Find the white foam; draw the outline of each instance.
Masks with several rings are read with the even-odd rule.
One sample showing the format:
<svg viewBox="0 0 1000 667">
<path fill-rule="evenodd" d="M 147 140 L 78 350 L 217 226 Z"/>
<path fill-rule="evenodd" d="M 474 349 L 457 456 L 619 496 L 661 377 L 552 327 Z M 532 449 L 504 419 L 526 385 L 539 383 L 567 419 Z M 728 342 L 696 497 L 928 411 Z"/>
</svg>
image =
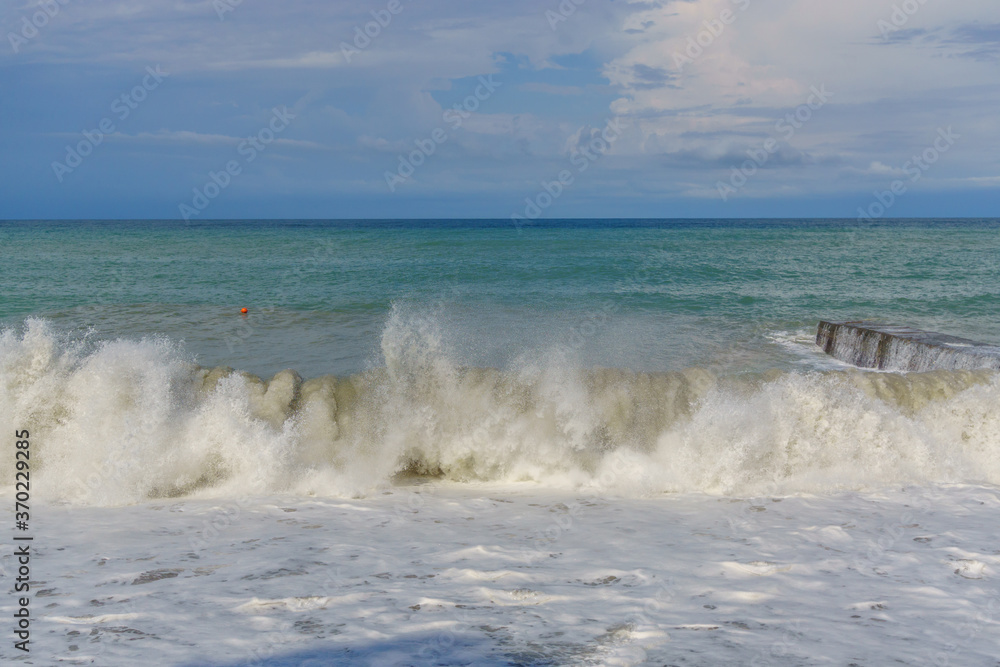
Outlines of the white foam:
<svg viewBox="0 0 1000 667">
<path fill-rule="evenodd" d="M 155 663 L 180 667 L 248 665 L 511 665 L 662 665 L 683 662 L 694 667 L 717 665 L 902 664 L 982 665 L 995 663 L 1000 594 L 994 579 L 1000 560 L 993 547 L 1000 525 L 999 487 L 935 486 L 869 494 L 854 493 L 746 500 L 685 494 L 649 499 L 609 499 L 522 486 L 440 484 L 396 489 L 364 499 L 331 501 L 286 495 L 247 499 L 238 518 L 220 524 L 218 502 L 181 499 L 114 508 L 37 506 L 33 515 L 38 583 L 32 588 L 32 657 L 42 663 L 97 664 L 108 667 Z M 0 613 L 10 619 L 15 598 L 1 597 Z M 14 555 L 0 553 L 0 567 L 12 572 Z M 0 648 L 0 659 L 13 657 L 8 643 Z"/>
<path fill-rule="evenodd" d="M 454 363 L 435 320 L 392 316 L 382 336 L 383 366 L 349 378 L 318 377 L 303 383 L 295 372 L 280 373 L 267 383 L 246 374 L 196 368 L 169 340 L 120 340 L 87 346 L 59 340 L 41 320 L 29 320 L 23 332 L 5 331 L 0 338 L 0 429 L 31 429 L 38 497 L 80 504 L 117 505 L 166 496 L 220 496 L 278 492 L 351 497 L 390 487 L 401 473 L 416 474 L 463 482 L 529 482 L 552 488 L 634 495 L 686 492 L 750 495 L 870 489 L 914 483 L 1000 482 L 1000 382 L 994 373 L 962 371 L 904 375 L 853 371 L 781 373 L 721 378 L 704 369 L 654 373 L 576 368 L 565 355 L 541 356 L 504 370 L 462 367 Z M 7 480 L 14 457 L 10 451 L 0 464 Z"/>
</svg>

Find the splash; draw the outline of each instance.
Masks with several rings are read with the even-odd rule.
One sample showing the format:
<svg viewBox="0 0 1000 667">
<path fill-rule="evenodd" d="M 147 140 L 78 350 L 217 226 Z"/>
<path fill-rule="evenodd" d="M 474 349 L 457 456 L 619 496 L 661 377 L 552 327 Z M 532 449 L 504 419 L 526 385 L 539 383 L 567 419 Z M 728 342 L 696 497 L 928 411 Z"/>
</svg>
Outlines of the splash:
<svg viewBox="0 0 1000 667">
<path fill-rule="evenodd" d="M 323 376 L 304 381 L 295 371 L 283 371 L 267 381 L 229 368 L 201 368 L 189 362 L 177 345 L 166 339 L 117 340 L 91 345 L 60 339 L 44 320 L 29 320 L 23 329 L 0 334 L 0 424 L 6 433 L 25 428 L 32 432 L 35 498 L 89 505 L 118 505 L 165 497 L 277 492 L 341 496 L 359 496 L 398 482 L 409 475 L 433 476 L 460 483 L 533 483 L 548 487 L 631 495 L 683 492 L 746 495 L 874 488 L 923 482 L 1000 482 L 1000 380 L 990 371 L 943 371 L 909 374 L 836 371 L 719 376 L 699 367 L 665 374 L 576 367 L 565 355 L 534 354 L 505 369 L 465 367 L 454 362 L 435 319 L 393 312 L 381 336 L 382 366 L 348 377 Z M 5 479 L 13 479 L 11 449 L 0 463 Z"/>
</svg>

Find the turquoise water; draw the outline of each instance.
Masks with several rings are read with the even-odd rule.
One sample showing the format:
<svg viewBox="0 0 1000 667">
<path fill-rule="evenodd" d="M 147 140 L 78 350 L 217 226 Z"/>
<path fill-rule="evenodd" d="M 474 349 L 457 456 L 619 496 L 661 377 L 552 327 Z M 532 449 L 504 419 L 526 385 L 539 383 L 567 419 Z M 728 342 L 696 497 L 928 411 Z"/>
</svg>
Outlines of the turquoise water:
<svg viewBox="0 0 1000 667">
<path fill-rule="evenodd" d="M 381 334 L 392 316 L 414 323 L 432 320 L 452 355 L 463 364 L 498 367 L 560 347 L 580 365 L 666 371 L 696 366 L 735 371 L 793 367 L 803 362 L 803 344 L 820 318 L 872 318 L 1000 343 L 1000 220 L 890 221 L 875 225 L 805 220 L 801 221 L 554 221 L 518 230 L 503 221 L 324 222 L 320 221 L 233 221 L 185 225 L 173 222 L 0 222 L 4 260 L 0 281 L 0 323 L 15 328 L 28 316 L 44 317 L 68 336 L 94 340 L 162 335 L 183 343 L 185 352 L 205 366 L 226 365 L 265 375 L 290 367 L 309 377 L 330 373 L 344 375 L 379 364 Z"/>
<path fill-rule="evenodd" d="M 631 494 L 690 492 L 748 496 L 939 483 L 1000 483 L 1000 374 L 991 371 L 863 372 L 828 357 L 814 344 L 818 319 L 873 319 L 1000 344 L 1000 221 L 895 221 L 877 225 L 808 221 L 595 222 L 563 221 L 518 230 L 499 222 L 347 223 L 343 222 L 107 223 L 3 223 L 0 317 L 0 430 L 30 429 L 42 487 L 52 500 L 111 505 L 199 493 L 368 494 L 422 475 L 464 483 L 526 483 Z"/>
</svg>

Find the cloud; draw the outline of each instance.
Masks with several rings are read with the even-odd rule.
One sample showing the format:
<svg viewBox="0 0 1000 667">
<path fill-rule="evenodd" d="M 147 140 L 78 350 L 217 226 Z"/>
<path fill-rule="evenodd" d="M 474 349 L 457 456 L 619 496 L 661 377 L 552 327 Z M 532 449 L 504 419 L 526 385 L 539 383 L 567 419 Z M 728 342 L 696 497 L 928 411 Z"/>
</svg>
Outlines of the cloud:
<svg viewBox="0 0 1000 667">
<path fill-rule="evenodd" d="M 560 85 L 556 85 L 537 82 L 530 82 L 519 85 L 520 90 L 528 92 L 536 92 L 553 95 L 581 95 L 584 91 L 583 87 L 578 86 Z"/>
<path fill-rule="evenodd" d="M 839 175 L 842 178 L 867 178 L 871 177 L 886 178 L 899 178 L 907 175 L 905 170 L 900 167 L 892 167 L 879 161 L 873 161 L 867 167 L 861 168 L 854 166 L 849 166 L 842 169 Z"/>
<path fill-rule="evenodd" d="M 121 141 L 165 143 L 178 145 L 183 144 L 214 145 L 237 145 L 246 140 L 246 137 L 217 134 L 209 134 L 183 130 L 168 130 L 164 129 L 154 132 L 142 132 L 131 134 L 116 132 L 107 137 Z M 280 146 L 318 150 L 324 150 L 328 148 L 316 142 L 277 137 L 269 143 L 275 146 Z"/>
<path fill-rule="evenodd" d="M 947 39 L 941 39 L 942 43 L 948 44 L 957 48 L 961 56 L 980 61 L 996 61 L 1000 56 L 1000 23 L 988 24 L 982 24 L 977 22 L 959 26 L 953 29 Z"/>
<path fill-rule="evenodd" d="M 1000 6 L 993 0 L 927 3 L 885 36 L 878 23 L 892 18 L 893 2 L 781 0 L 589 0 L 553 29 L 545 15 L 559 7 L 558 0 L 512 0 L 506 3 L 472 3 L 461 0 L 403 0 L 403 11 L 376 29 L 369 25 L 384 4 L 294 0 L 284 3 L 243 2 L 221 20 L 210 0 L 118 0 L 100 3 L 70 3 L 18 52 L 0 48 L 0 87 L 18 92 L 6 98 L 0 145 L 12 164 L 38 164 L 43 171 L 64 152 L 65 141 L 108 114 L 108 101 L 131 88 L 146 65 L 159 64 L 172 75 L 161 91 L 119 124 L 110 143 L 130 146 L 80 167 L 79 175 L 108 169 L 146 175 L 150 184 L 134 186 L 189 192 L 190 174 L 215 169 L 244 134 L 256 131 L 271 108 L 306 98 L 298 117 L 278 141 L 289 180 L 321 201 L 338 182 L 337 192 L 385 192 L 384 171 L 437 127 L 447 127 L 448 139 L 406 187 L 427 200 L 446 194 L 505 193 L 514 200 L 565 166 L 567 155 L 611 118 L 622 118 L 630 128 L 589 175 L 609 202 L 639 196 L 701 196 L 769 137 L 780 142 L 772 157 L 745 190 L 746 197 L 778 197 L 853 191 L 868 180 L 889 178 L 945 124 L 967 137 L 935 167 L 933 181 L 960 187 L 985 187 L 1000 169 L 991 147 L 1000 143 L 995 111 L 1000 100 L 995 61 L 1000 53 Z M 478 77 L 493 74 L 504 84 L 454 129 L 442 119 L 445 111 L 475 93 Z M 825 86 L 834 97 L 787 133 L 778 124 L 807 105 L 816 86 Z M 20 170 L 7 169 L 7 192 L 41 192 Z M 24 3 L 10 3 L 2 28 L 18 30 Z M 148 176 L 150 169 L 175 172 L 174 178 Z M 267 168 L 267 155 L 254 168 Z"/>
<path fill-rule="evenodd" d="M 975 23 L 962 25 L 955 29 L 954 33 L 957 39 L 967 43 L 984 44 L 996 47 L 1000 42 L 1000 23 L 988 24 L 982 24 L 977 22 Z"/>
</svg>

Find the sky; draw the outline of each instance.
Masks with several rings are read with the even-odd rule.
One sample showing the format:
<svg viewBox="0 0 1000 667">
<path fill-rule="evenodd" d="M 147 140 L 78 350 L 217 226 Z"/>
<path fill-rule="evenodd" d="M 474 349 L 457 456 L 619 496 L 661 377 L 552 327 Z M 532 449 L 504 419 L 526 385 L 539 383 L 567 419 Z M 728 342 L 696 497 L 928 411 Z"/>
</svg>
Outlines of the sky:
<svg viewBox="0 0 1000 667">
<path fill-rule="evenodd" d="M 997 216 L 1000 195 L 1000 4 L 994 0 L 510 0 L 501 3 L 472 0 L 142 0 L 0 0 L 0 219 L 85 218 L 227 219 L 232 218 L 679 218 L 814 217 L 860 218 Z"/>
</svg>

